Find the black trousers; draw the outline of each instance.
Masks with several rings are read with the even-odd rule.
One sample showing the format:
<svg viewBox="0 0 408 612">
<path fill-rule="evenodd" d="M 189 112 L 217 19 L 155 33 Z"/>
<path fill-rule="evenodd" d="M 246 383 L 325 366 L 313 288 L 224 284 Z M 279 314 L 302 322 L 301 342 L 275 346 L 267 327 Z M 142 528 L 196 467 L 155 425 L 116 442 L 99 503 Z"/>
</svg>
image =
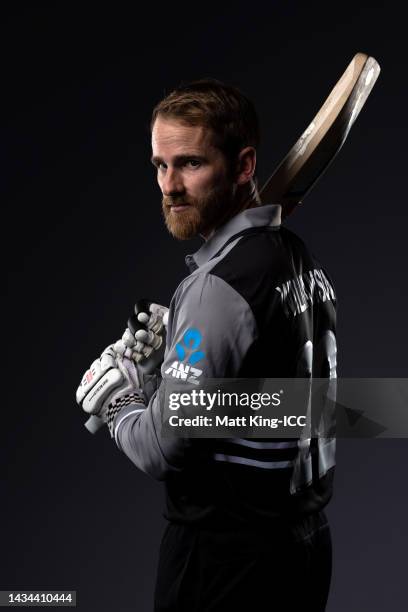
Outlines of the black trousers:
<svg viewBox="0 0 408 612">
<path fill-rule="evenodd" d="M 265 611 L 290 612 L 298 610 L 320 612 L 325 610 L 330 586 L 332 553 L 330 531 L 325 514 L 321 512 L 289 526 L 276 525 L 263 531 L 198 529 L 187 526 L 168 523 L 161 544 L 155 595 L 155 612 L 252 612 Z"/>
</svg>

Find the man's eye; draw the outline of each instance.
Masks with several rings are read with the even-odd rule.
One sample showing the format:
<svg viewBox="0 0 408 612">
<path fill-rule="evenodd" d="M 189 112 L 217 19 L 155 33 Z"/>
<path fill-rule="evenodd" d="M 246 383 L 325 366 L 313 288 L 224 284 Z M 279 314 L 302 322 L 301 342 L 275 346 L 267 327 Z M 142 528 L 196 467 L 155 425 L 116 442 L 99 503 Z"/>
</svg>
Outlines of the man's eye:
<svg viewBox="0 0 408 612">
<path fill-rule="evenodd" d="M 185 163 L 188 165 L 189 165 L 194 168 L 198 168 L 201 164 L 202 163 L 198 160 L 189 160 Z"/>
</svg>

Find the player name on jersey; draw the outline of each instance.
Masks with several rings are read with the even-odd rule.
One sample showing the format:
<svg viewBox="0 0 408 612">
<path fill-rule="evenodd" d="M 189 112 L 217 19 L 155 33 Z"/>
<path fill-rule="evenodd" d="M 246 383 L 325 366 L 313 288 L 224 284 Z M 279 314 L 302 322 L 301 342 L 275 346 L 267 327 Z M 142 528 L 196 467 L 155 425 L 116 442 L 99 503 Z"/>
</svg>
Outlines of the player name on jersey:
<svg viewBox="0 0 408 612">
<path fill-rule="evenodd" d="M 334 290 L 329 280 L 322 269 L 313 269 L 286 282 L 275 288 L 280 294 L 283 308 L 287 316 L 295 316 L 303 312 L 315 301 L 319 301 L 324 302 L 328 300 L 336 300 Z"/>
</svg>

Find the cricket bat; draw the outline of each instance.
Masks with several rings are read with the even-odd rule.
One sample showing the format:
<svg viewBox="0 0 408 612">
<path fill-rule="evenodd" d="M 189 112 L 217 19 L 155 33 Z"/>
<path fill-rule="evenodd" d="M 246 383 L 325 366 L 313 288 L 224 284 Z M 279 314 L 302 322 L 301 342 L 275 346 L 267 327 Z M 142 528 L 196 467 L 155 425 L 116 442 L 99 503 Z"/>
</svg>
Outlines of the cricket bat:
<svg viewBox="0 0 408 612">
<path fill-rule="evenodd" d="M 278 166 L 259 192 L 262 203 L 266 204 L 278 203 L 282 205 L 282 218 L 288 216 L 298 204 L 302 202 L 328 167 L 345 142 L 350 130 L 366 101 L 380 73 L 380 66 L 374 58 L 362 53 L 357 52 L 315 117 Z"/>
</svg>

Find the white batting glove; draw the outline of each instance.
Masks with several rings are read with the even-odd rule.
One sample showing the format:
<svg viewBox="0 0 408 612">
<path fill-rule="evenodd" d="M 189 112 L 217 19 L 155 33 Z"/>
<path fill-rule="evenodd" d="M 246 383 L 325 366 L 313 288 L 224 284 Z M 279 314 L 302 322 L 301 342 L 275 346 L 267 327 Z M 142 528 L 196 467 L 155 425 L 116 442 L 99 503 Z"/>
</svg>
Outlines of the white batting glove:
<svg viewBox="0 0 408 612">
<path fill-rule="evenodd" d="M 99 418 L 102 422 L 107 423 L 111 435 L 113 438 L 113 420 L 117 413 L 125 406 L 136 403 L 143 409 L 144 405 L 143 391 L 137 367 L 134 361 L 122 355 L 118 355 L 111 344 L 105 349 L 100 358 L 94 361 L 89 369 L 85 373 L 76 393 L 77 403 L 82 407 L 84 411 Z"/>
<path fill-rule="evenodd" d="M 160 364 L 163 359 L 166 339 L 166 331 L 168 319 L 168 308 L 164 306 L 154 303 L 146 303 L 146 309 L 141 312 L 137 303 L 135 307 L 135 313 L 130 318 L 128 322 L 128 326 L 123 335 L 121 340 L 114 345 L 115 350 L 120 354 L 125 355 L 133 359 L 137 364 L 152 356 L 156 368 Z M 143 325 L 143 329 L 136 329 L 139 324 Z M 158 351 L 153 357 L 152 353 Z"/>
<path fill-rule="evenodd" d="M 100 359 L 94 362 L 84 376 L 80 386 L 77 391 L 77 401 L 91 416 L 84 426 L 94 434 L 106 421 L 111 432 L 114 416 L 126 404 L 143 401 L 146 406 L 160 383 L 160 367 L 164 356 L 168 308 L 141 298 L 135 305 L 134 313 L 128 320 L 128 327 L 120 340 L 106 348 Z M 130 376 L 128 392 L 123 388 Z M 137 390 L 135 394 L 131 388 L 132 382 Z"/>
</svg>

